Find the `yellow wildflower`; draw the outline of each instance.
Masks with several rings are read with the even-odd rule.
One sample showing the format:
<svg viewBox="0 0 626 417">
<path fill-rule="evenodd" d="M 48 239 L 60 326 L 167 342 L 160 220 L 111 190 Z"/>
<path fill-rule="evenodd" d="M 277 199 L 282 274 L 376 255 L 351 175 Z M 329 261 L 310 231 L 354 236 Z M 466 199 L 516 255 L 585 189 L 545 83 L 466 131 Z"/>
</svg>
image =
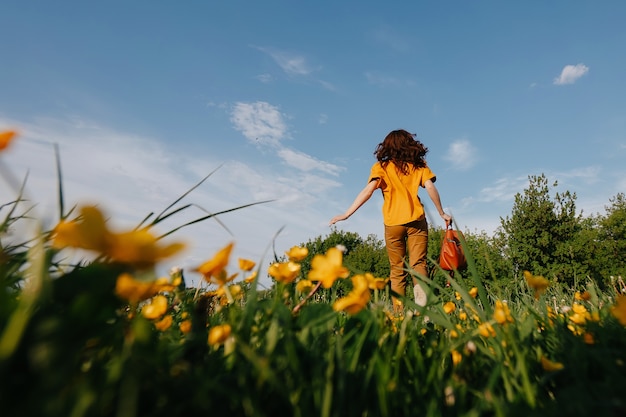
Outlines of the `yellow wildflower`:
<svg viewBox="0 0 626 417">
<path fill-rule="evenodd" d="M 546 371 L 551 372 L 558 371 L 564 368 L 563 364 L 558 362 L 554 362 L 548 359 L 544 356 L 542 356 L 540 360 L 541 362 L 542 368 Z"/>
<path fill-rule="evenodd" d="M 251 274 L 244 278 L 244 282 L 247 283 L 251 283 L 255 280 L 258 275 L 258 271 L 253 271 Z"/>
<path fill-rule="evenodd" d="M 484 337 L 495 337 L 496 333 L 491 324 L 487 323 L 483 323 L 478 326 L 479 333 L 480 335 Z"/>
<path fill-rule="evenodd" d="M 209 282 L 212 283 L 216 284 L 220 288 L 224 286 L 228 283 L 233 281 L 239 274 L 240 273 L 236 273 L 229 275 L 228 274 L 226 270 L 221 270 L 221 271 L 217 273 L 213 276 Z"/>
<path fill-rule="evenodd" d="M 142 310 L 142 314 L 146 319 L 154 320 L 159 318 L 165 314 L 168 308 L 168 301 L 166 297 L 162 295 L 158 295 L 151 299 L 150 303 L 143 306 Z"/>
<path fill-rule="evenodd" d="M 507 304 L 497 299 L 495 306 L 494 313 L 494 319 L 497 323 L 502 324 L 508 323 L 508 322 L 512 323 L 514 321 L 511 315 Z"/>
<path fill-rule="evenodd" d="M 461 311 L 458 316 L 460 320 L 466 320 L 467 318 L 467 313 L 463 311 Z"/>
<path fill-rule="evenodd" d="M 469 294 L 472 298 L 476 298 L 478 294 L 478 289 L 477 287 L 473 287 L 469 290 Z"/>
<path fill-rule="evenodd" d="M 450 301 L 448 302 L 447 302 L 443 305 L 443 309 L 446 314 L 450 314 L 456 310 L 456 304 Z"/>
<path fill-rule="evenodd" d="M 462 354 L 456 350 L 452 350 L 451 353 L 451 354 L 453 365 L 457 365 L 461 362 L 462 358 Z"/>
<path fill-rule="evenodd" d="M 345 311 L 349 314 L 355 314 L 362 310 L 366 306 L 369 301 L 371 296 L 367 278 L 363 275 L 354 275 L 352 279 L 353 288 L 348 295 L 335 301 L 332 308 L 336 311 Z"/>
<path fill-rule="evenodd" d="M 299 262 L 303 260 L 307 257 L 309 252 L 307 247 L 303 247 L 295 246 L 290 249 L 290 250 L 285 252 L 285 253 L 288 257 L 290 261 L 297 262 Z"/>
<path fill-rule="evenodd" d="M 626 326 L 626 295 L 619 295 L 616 299 L 615 305 L 611 307 L 611 313 L 618 321 L 622 326 Z"/>
<path fill-rule="evenodd" d="M 215 283 L 222 286 L 227 282 L 222 279 L 223 275 L 222 272 L 224 271 L 229 262 L 230 255 L 234 245 L 235 244 L 231 242 L 216 253 L 214 257 L 193 270 L 203 275 L 205 280 L 209 283 Z"/>
<path fill-rule="evenodd" d="M 13 139 L 16 135 L 16 131 L 2 131 L 4 132 L 0 132 L 0 152 L 3 151 L 8 148 L 8 147 L 11 143 Z"/>
<path fill-rule="evenodd" d="M 239 258 L 238 260 L 239 266 L 240 269 L 247 272 L 247 271 L 251 271 L 256 265 L 257 264 L 253 261 L 248 259 L 243 258 Z"/>
<path fill-rule="evenodd" d="M 128 301 L 129 303 L 134 304 L 152 297 L 160 292 L 172 291 L 175 287 L 170 283 L 167 278 L 160 278 L 155 281 L 147 282 L 137 280 L 131 275 L 127 273 L 123 273 L 117 277 L 115 293 L 118 297 Z"/>
<path fill-rule="evenodd" d="M 218 325 L 210 329 L 208 337 L 208 344 L 214 346 L 223 344 L 227 340 L 231 333 L 231 326 L 227 324 L 222 325 Z"/>
<path fill-rule="evenodd" d="M 530 271 L 524 271 L 524 276 L 526 281 L 530 288 L 534 289 L 535 293 L 534 293 L 536 300 L 542 294 L 549 285 L 549 281 L 542 276 L 534 276 Z"/>
<path fill-rule="evenodd" d="M 569 318 L 572 322 L 578 325 L 584 325 L 588 319 L 592 318 L 590 314 L 587 310 L 584 305 L 575 302 L 572 306 L 572 310 L 570 310 L 574 313 L 570 315 Z"/>
<path fill-rule="evenodd" d="M 80 214 L 77 219 L 70 221 L 62 220 L 55 228 L 53 232 L 53 247 L 60 249 L 66 247 L 74 247 L 98 252 L 114 261 L 128 264 L 142 268 L 152 267 L 156 262 L 173 255 L 184 248 L 184 243 L 175 243 L 167 245 L 158 245 L 158 239 L 146 229 L 135 230 L 119 233 L 114 233 L 107 228 L 104 216 L 98 207 L 91 206 L 85 206 L 80 209 Z"/>
<path fill-rule="evenodd" d="M 330 288 L 337 278 L 347 278 L 350 272 L 347 268 L 343 266 L 342 262 L 343 252 L 337 248 L 333 247 L 328 250 L 325 255 L 320 254 L 316 254 L 311 261 L 311 270 L 309 271 L 308 278 L 312 281 L 321 281 L 324 288 Z"/>
<path fill-rule="evenodd" d="M 302 294 L 307 293 L 311 291 L 313 287 L 313 283 L 310 280 L 306 279 L 300 279 L 296 285 L 296 291 Z"/>
<path fill-rule="evenodd" d="M 173 320 L 172 316 L 171 315 L 167 315 L 157 322 L 154 323 L 156 329 L 160 331 L 164 331 L 170 328 L 172 324 Z"/>
<path fill-rule="evenodd" d="M 368 285 L 369 289 L 374 290 L 381 290 L 385 289 L 386 285 L 387 285 L 388 279 L 375 277 L 370 273 L 365 273 L 364 275 L 368 282 Z"/>
<path fill-rule="evenodd" d="M 289 261 L 290 262 L 273 263 L 268 269 L 268 274 L 273 277 L 276 281 L 287 284 L 293 282 L 297 277 L 300 273 L 301 269 L 301 265 L 297 263 Z"/>
<path fill-rule="evenodd" d="M 192 323 L 191 320 L 183 320 L 179 325 L 179 330 L 184 334 L 186 334 L 190 332 L 192 327 Z"/>
<path fill-rule="evenodd" d="M 455 291 L 455 297 L 457 301 L 459 301 L 463 298 L 462 297 L 460 293 Z"/>
<path fill-rule="evenodd" d="M 110 245 L 105 253 L 114 261 L 138 266 L 139 267 L 149 267 L 154 265 L 157 261 L 171 256 L 183 249 L 184 245 L 180 243 L 171 244 L 166 246 L 161 246 L 157 245 L 158 239 L 146 229 L 141 229 L 122 233 L 110 234 Z"/>
</svg>

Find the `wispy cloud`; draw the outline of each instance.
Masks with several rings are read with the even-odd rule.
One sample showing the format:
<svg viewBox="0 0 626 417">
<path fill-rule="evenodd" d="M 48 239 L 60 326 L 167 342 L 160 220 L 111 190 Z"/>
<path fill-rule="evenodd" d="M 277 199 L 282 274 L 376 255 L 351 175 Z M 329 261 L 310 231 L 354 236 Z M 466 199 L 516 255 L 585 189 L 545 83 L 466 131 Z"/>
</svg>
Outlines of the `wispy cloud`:
<svg viewBox="0 0 626 417">
<path fill-rule="evenodd" d="M 368 83 L 384 87 L 410 87 L 416 84 L 411 80 L 377 72 L 373 71 L 366 71 L 364 75 Z"/>
<path fill-rule="evenodd" d="M 589 72 L 589 68 L 582 63 L 574 65 L 566 65 L 563 69 L 560 75 L 554 79 L 553 83 L 556 85 L 561 85 L 572 84 L 576 82 L 580 78 Z"/>
<path fill-rule="evenodd" d="M 278 50 L 274 48 L 256 47 L 259 50 L 269 55 L 279 66 L 285 73 L 291 76 L 305 76 L 310 74 L 317 69 L 315 69 L 307 62 L 307 58 L 302 55 Z"/>
<path fill-rule="evenodd" d="M 385 47 L 397 52 L 404 53 L 411 51 L 411 44 L 408 39 L 404 36 L 399 34 L 391 28 L 387 27 L 379 27 L 374 33 L 374 37 L 375 41 Z"/>
<path fill-rule="evenodd" d="M 278 151 L 278 156 L 290 166 L 302 171 L 307 171 L 318 170 L 335 176 L 345 168 L 343 168 L 327 162 L 321 161 L 306 154 L 286 148 L 283 148 Z"/>
<path fill-rule="evenodd" d="M 477 153 L 475 147 L 466 139 L 455 140 L 449 147 L 447 153 L 443 158 L 451 163 L 453 168 L 457 170 L 467 170 L 473 167 L 477 160 Z"/>
<path fill-rule="evenodd" d="M 208 154 L 186 154 L 155 137 L 146 137 L 79 120 L 38 120 L 31 122 L 0 119 L 0 128 L 16 128 L 20 133 L 15 143 L 3 156 L 6 168 L 21 181 L 28 171 L 27 196 L 36 207 L 30 214 L 45 221 L 46 227 L 52 227 L 58 217 L 53 144 L 58 144 L 61 154 L 66 209 L 76 204 L 99 204 L 111 219 L 113 229 L 133 227 L 150 212 L 158 212 L 166 207 L 211 171 L 216 170 L 207 181 L 185 198 L 180 204 L 192 204 L 189 208 L 157 226 L 158 232 L 166 232 L 172 228 L 205 215 L 255 202 L 268 200 L 272 202 L 221 215 L 220 219 L 226 228 L 212 219 L 174 233 L 171 239 L 181 239 L 189 243 L 189 249 L 171 264 L 163 265 L 165 271 L 175 264 L 190 269 L 211 256 L 228 241 L 236 241 L 236 255 L 259 261 L 281 227 L 286 227 L 275 243 L 279 254 L 285 249 L 322 233 L 327 229 L 327 216 L 319 207 L 320 196 L 340 185 L 335 179 L 323 177 L 339 168 L 300 154 L 300 160 L 308 163 L 311 170 L 307 171 L 280 164 L 265 165 L 241 160 L 219 160 Z M 281 120 L 272 110 L 273 106 L 238 106 L 243 114 L 248 114 L 251 108 L 271 115 L 266 122 Z M 266 127 L 269 133 L 259 135 L 278 140 L 286 135 L 286 128 L 279 122 L 278 126 Z M 4 196 L 6 203 L 17 194 L 0 178 L 0 196 Z M 200 278 L 189 272 L 186 277 L 195 282 Z M 251 138 L 254 128 L 244 129 Z M 315 175 L 314 170 L 320 171 L 322 175 Z"/>
<path fill-rule="evenodd" d="M 260 74 L 255 77 L 257 79 L 261 82 L 265 84 L 269 83 L 271 82 L 273 78 L 272 78 L 271 74 L 263 73 L 265 74 Z"/>
<path fill-rule="evenodd" d="M 258 145 L 268 145 L 277 146 L 286 135 L 287 131 L 287 127 L 282 115 L 278 108 L 266 102 L 259 102 L 252 103 L 240 102 L 234 104 L 231 114 L 231 121 L 235 129 L 243 134 L 249 141 Z"/>
</svg>

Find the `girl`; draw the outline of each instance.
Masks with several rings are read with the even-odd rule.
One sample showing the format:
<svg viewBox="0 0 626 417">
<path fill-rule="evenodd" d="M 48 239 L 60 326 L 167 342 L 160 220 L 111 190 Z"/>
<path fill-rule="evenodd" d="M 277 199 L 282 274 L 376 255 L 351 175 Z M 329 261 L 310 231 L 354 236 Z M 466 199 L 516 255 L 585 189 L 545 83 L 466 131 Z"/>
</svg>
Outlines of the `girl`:
<svg viewBox="0 0 626 417">
<path fill-rule="evenodd" d="M 427 165 L 424 158 L 428 150 L 421 142 L 415 139 L 415 135 L 403 130 L 394 130 L 387 135 L 382 143 L 378 144 L 374 154 L 377 161 L 372 167 L 368 182 L 345 213 L 332 217 L 330 225 L 347 219 L 370 199 L 376 189 L 381 189 L 384 200 L 382 209 L 385 232 L 385 242 L 391 268 L 390 272 L 391 290 L 400 295 L 405 295 L 407 271 L 404 262 L 408 248 L 409 263 L 418 276 L 428 276 L 427 267 L 428 228 L 423 205 L 418 195 L 418 187 L 424 187 L 447 228 L 453 218 L 443 210 L 438 190 L 434 184 L 437 178 Z M 426 295 L 414 275 L 413 280 L 415 302 L 423 307 L 426 303 Z M 394 297 L 394 310 L 399 311 L 402 306 L 401 301 Z"/>
</svg>

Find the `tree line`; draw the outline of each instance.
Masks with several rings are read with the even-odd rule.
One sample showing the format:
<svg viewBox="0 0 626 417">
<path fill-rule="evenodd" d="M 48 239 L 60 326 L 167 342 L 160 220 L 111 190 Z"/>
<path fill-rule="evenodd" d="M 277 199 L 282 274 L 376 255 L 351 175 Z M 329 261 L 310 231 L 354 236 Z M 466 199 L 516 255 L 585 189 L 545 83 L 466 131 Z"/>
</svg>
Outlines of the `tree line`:
<svg viewBox="0 0 626 417">
<path fill-rule="evenodd" d="M 626 196 L 622 192 L 610 198 L 604 212 L 584 216 L 576 207 L 576 194 L 569 191 L 557 192 L 558 182 L 553 182 L 551 186 L 547 177 L 542 174 L 537 176 L 529 176 L 528 187 L 516 194 L 510 215 L 500 219 L 500 224 L 494 233 L 463 231 L 466 250 L 475 262 L 475 269 L 483 280 L 501 286 L 506 286 L 520 279 L 525 269 L 536 275 L 542 275 L 551 281 L 576 289 L 585 285 L 591 279 L 601 288 L 609 287 L 618 276 L 626 276 Z M 309 248 L 309 255 L 302 263 L 302 272 L 306 275 L 310 267 L 310 261 L 315 254 L 326 252 L 329 248 L 339 246 L 344 250 L 344 264 L 355 273 L 371 273 L 378 277 L 387 277 L 390 271 L 384 241 L 375 235 L 369 235 L 364 238 L 353 232 L 344 231 L 334 228 L 328 235 L 316 237 L 300 245 Z M 443 282 L 447 277 L 434 265 L 438 260 L 444 229 L 430 227 L 429 232 L 429 260 L 432 278 Z M 470 271 L 458 271 L 454 279 L 468 279 Z"/>
</svg>

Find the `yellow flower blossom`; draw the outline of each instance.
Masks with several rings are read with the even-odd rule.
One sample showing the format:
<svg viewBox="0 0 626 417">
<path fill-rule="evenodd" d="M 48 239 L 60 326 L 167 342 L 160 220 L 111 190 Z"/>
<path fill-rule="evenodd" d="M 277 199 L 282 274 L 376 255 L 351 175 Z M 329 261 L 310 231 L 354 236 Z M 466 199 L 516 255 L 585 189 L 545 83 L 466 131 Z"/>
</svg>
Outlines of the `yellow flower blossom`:
<svg viewBox="0 0 626 417">
<path fill-rule="evenodd" d="M 192 324 L 191 320 L 187 320 L 189 319 L 182 321 L 179 325 L 179 329 L 183 334 L 187 334 L 191 331 L 192 325 Z"/>
<path fill-rule="evenodd" d="M 238 260 L 239 266 L 240 269 L 247 272 L 252 270 L 256 265 L 257 264 L 253 261 L 248 259 L 243 258 L 239 258 Z"/>
<path fill-rule="evenodd" d="M 247 283 L 251 283 L 256 279 L 258 275 L 258 271 L 253 271 L 251 274 L 244 278 L 244 282 Z"/>
<path fill-rule="evenodd" d="M 452 350 L 451 353 L 451 354 L 453 365 L 457 365 L 461 362 L 462 358 L 462 354 L 456 350 Z"/>
<path fill-rule="evenodd" d="M 301 265 L 295 262 L 289 261 L 290 262 L 273 263 L 268 269 L 268 274 L 274 278 L 278 282 L 287 284 L 293 282 L 297 277 L 300 273 L 301 269 Z"/>
<path fill-rule="evenodd" d="M 460 293 L 455 291 L 455 298 L 458 302 L 459 301 L 463 298 L 462 297 Z"/>
<path fill-rule="evenodd" d="M 184 243 L 175 243 L 167 245 L 159 245 L 157 238 L 146 229 L 133 230 L 120 233 L 115 233 L 108 229 L 104 216 L 98 207 L 91 206 L 85 206 L 80 209 L 80 214 L 77 219 L 69 221 L 63 220 L 56 226 L 53 232 L 53 247 L 60 249 L 66 247 L 74 247 L 98 252 L 113 261 L 128 264 L 142 268 L 152 267 L 157 262 L 175 254 L 184 248 Z"/>
<path fill-rule="evenodd" d="M 458 336 L 459 336 L 457 331 L 453 329 L 451 330 L 450 331 L 450 337 L 453 338 L 458 338 Z"/>
<path fill-rule="evenodd" d="M 580 301 L 589 301 L 591 298 L 591 294 L 587 291 L 583 291 L 585 292 L 581 293 L 578 291 L 576 291 L 574 297 L 575 300 Z"/>
<path fill-rule="evenodd" d="M 454 312 L 456 309 L 456 304 L 450 301 L 448 302 L 447 302 L 443 305 L 443 309 L 446 314 L 450 314 Z"/>
<path fill-rule="evenodd" d="M 130 304 L 135 304 L 152 297 L 160 292 L 165 292 L 172 291 L 175 287 L 169 282 L 167 278 L 160 278 L 155 281 L 147 282 L 137 280 L 131 275 L 127 273 L 119 275 L 116 282 L 115 294 L 122 299 L 127 300 Z"/>
<path fill-rule="evenodd" d="M 537 300 L 540 296 L 546 289 L 549 285 L 549 281 L 542 276 L 534 276 L 530 271 L 524 271 L 524 276 L 526 281 L 530 288 L 534 289 L 534 295 Z"/>
<path fill-rule="evenodd" d="M 288 257 L 290 261 L 297 262 L 299 262 L 303 260 L 307 257 L 309 252 L 308 248 L 304 247 L 295 246 L 290 249 L 290 250 L 285 252 L 285 253 Z"/>
<path fill-rule="evenodd" d="M 296 291 L 302 294 L 307 293 L 309 293 L 312 289 L 313 288 L 313 284 L 310 280 L 306 279 L 300 279 L 296 285 Z"/>
<path fill-rule="evenodd" d="M 154 323 L 156 329 L 160 331 L 164 331 L 170 328 L 173 322 L 173 319 L 171 315 L 167 315 L 157 322 Z"/>
<path fill-rule="evenodd" d="M 369 289 L 374 290 L 381 290 L 385 289 L 386 285 L 387 285 L 388 279 L 375 277 L 370 273 L 365 273 L 364 275 L 368 282 L 368 285 Z"/>
<path fill-rule="evenodd" d="M 228 274 L 226 270 L 222 270 L 216 274 L 211 278 L 209 282 L 218 285 L 219 288 L 223 287 L 228 283 L 234 281 L 235 279 L 239 274 L 240 273 L 236 273 L 229 275 Z"/>
<path fill-rule="evenodd" d="M 578 325 L 584 325 L 587 320 L 591 319 L 591 316 L 584 305 L 575 302 L 572 306 L 572 310 L 570 310 L 574 313 L 569 315 L 569 320 Z"/>
<path fill-rule="evenodd" d="M 208 339 L 208 344 L 214 346 L 223 344 L 228 338 L 231 334 L 231 326 L 227 324 L 222 325 L 218 325 L 211 328 L 209 332 Z"/>
<path fill-rule="evenodd" d="M 502 324 L 511 323 L 514 321 L 512 315 L 511 315 L 507 304 L 497 299 L 495 306 L 494 313 L 494 319 L 497 323 Z"/>
<path fill-rule="evenodd" d="M 168 306 L 168 301 L 166 297 L 162 295 L 158 295 L 153 298 L 149 304 L 144 305 L 141 312 L 144 317 L 148 319 L 153 320 L 157 319 L 163 316 L 167 312 Z"/>
<path fill-rule="evenodd" d="M 611 313 L 618 321 L 622 326 L 626 326 L 626 295 L 619 295 L 616 299 L 615 305 L 611 307 Z"/>
<path fill-rule="evenodd" d="M 3 151 L 8 148 L 8 147 L 11 143 L 13 139 L 16 135 L 16 131 L 2 131 L 4 132 L 0 132 L 0 152 Z"/>
<path fill-rule="evenodd" d="M 564 368 L 563 364 L 558 362 L 554 362 L 548 359 L 544 356 L 542 356 L 540 360 L 541 362 L 542 368 L 546 371 L 551 372 L 558 371 Z"/>
<path fill-rule="evenodd" d="M 209 283 L 214 283 L 222 286 L 228 281 L 222 279 L 224 275 L 223 273 L 229 262 L 231 252 L 235 243 L 231 242 L 216 253 L 214 257 L 194 269 L 195 272 L 198 272 L 203 275 L 205 280 Z"/>
<path fill-rule="evenodd" d="M 309 271 L 308 278 L 312 281 L 321 281 L 324 288 L 330 288 L 337 278 L 347 278 L 350 273 L 348 269 L 342 265 L 342 261 L 343 255 L 342 251 L 334 247 L 327 250 L 326 255 L 316 254 L 311 261 L 311 270 Z"/>
<path fill-rule="evenodd" d="M 367 278 L 363 275 L 356 275 L 352 277 L 353 288 L 348 295 L 335 301 L 332 308 L 336 311 L 344 311 L 350 314 L 355 314 L 362 310 L 366 306 L 369 301 L 371 296 Z"/>
<path fill-rule="evenodd" d="M 487 323 L 483 323 L 479 325 L 478 330 L 480 335 L 484 337 L 495 337 L 496 333 L 491 324 Z"/>
<path fill-rule="evenodd" d="M 463 311 L 461 311 L 458 316 L 460 320 L 466 320 L 467 318 L 467 313 Z"/>
<path fill-rule="evenodd" d="M 469 294 L 472 298 L 476 298 L 478 294 L 478 289 L 477 287 L 473 287 L 469 290 Z"/>
</svg>

